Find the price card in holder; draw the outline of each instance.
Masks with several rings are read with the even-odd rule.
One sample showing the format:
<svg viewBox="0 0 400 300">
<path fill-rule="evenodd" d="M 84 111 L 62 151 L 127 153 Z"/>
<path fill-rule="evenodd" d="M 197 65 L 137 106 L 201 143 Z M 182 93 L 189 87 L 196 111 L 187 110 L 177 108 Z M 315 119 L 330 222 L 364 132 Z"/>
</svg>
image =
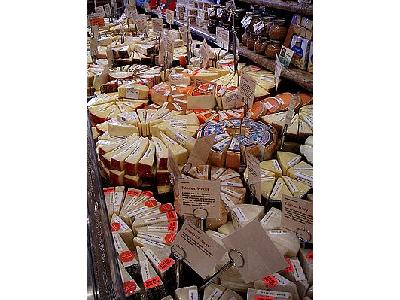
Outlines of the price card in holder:
<svg viewBox="0 0 400 300">
<path fill-rule="evenodd" d="M 153 20 L 152 18 L 153 30 L 155 32 L 162 32 L 163 28 L 163 19 L 158 18 L 154 18 Z"/>
<path fill-rule="evenodd" d="M 283 195 L 282 200 L 282 227 L 294 232 L 301 240 L 312 242 L 313 226 L 313 209 L 312 202 L 307 200 L 291 197 L 292 196 Z"/>
<path fill-rule="evenodd" d="M 146 33 L 147 31 L 147 20 L 146 15 L 138 15 L 138 17 L 136 23 L 137 29 L 139 33 Z"/>
<path fill-rule="evenodd" d="M 106 17 L 111 17 L 112 14 L 111 11 L 110 3 L 109 5 L 108 3 L 104 5 L 104 9 Z"/>
<path fill-rule="evenodd" d="M 261 204 L 261 172 L 260 163 L 258 159 L 248 152 L 246 150 L 246 159 L 248 174 L 248 183 L 252 196 L 256 197 L 256 198 Z"/>
<path fill-rule="evenodd" d="M 214 143 L 215 135 L 216 134 L 212 134 L 212 135 L 201 137 L 196 140 L 194 147 L 188 159 L 188 160 L 187 164 L 191 166 L 191 167 L 196 166 L 203 164 L 206 164 L 209 156 L 209 154 Z"/>
<path fill-rule="evenodd" d="M 250 76 L 245 73 L 245 74 L 240 77 L 239 90 L 239 92 L 241 96 L 244 101 L 248 105 L 248 109 L 251 109 L 254 101 L 254 96 L 256 85 L 256 81 Z"/>
<path fill-rule="evenodd" d="M 229 31 L 221 27 L 216 27 L 216 39 L 218 46 L 226 50 L 229 50 Z"/>
<path fill-rule="evenodd" d="M 211 273 L 222 258 L 226 252 L 225 249 L 216 242 L 194 224 L 189 221 L 186 221 L 179 232 L 176 236 L 172 247 L 180 248 L 185 254 L 183 261 L 189 265 L 192 269 L 204 279 Z"/>
<path fill-rule="evenodd" d="M 166 12 L 166 21 L 167 23 L 172 25 L 174 22 L 174 11 L 167 9 Z"/>
<path fill-rule="evenodd" d="M 105 11 L 103 7 L 104 6 L 99 6 L 95 8 L 95 12 L 101 15 L 101 17 L 103 17 L 104 19 L 105 15 Z"/>
<path fill-rule="evenodd" d="M 182 202 L 182 206 L 181 210 L 183 214 L 193 216 L 196 209 L 202 209 L 207 211 L 207 217 L 212 218 L 221 218 L 221 197 L 220 195 L 221 191 L 221 187 L 220 180 L 216 180 L 210 181 L 211 180 L 193 179 L 179 179 L 179 195 Z"/>
</svg>

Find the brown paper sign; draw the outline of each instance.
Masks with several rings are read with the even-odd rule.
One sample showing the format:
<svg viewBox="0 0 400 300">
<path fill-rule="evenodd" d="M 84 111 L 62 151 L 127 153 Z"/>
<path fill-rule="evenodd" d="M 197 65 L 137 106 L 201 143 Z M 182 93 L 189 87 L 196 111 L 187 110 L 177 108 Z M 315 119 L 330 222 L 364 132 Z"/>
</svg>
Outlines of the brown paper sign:
<svg viewBox="0 0 400 300">
<path fill-rule="evenodd" d="M 247 283 L 257 280 L 265 276 L 285 269 L 287 266 L 286 262 L 282 254 L 278 250 L 270 239 L 258 220 L 254 220 L 244 227 L 239 229 L 222 240 L 227 249 L 235 249 L 241 252 L 245 262 L 243 267 L 237 267 L 244 281 Z"/>
<path fill-rule="evenodd" d="M 250 190 L 260 203 L 261 203 L 261 174 L 260 163 L 258 159 L 251 154 L 246 151 L 246 159 L 248 174 L 248 183 Z"/>
<path fill-rule="evenodd" d="M 254 101 L 254 96 L 256 85 L 256 81 L 250 76 L 246 74 L 245 74 L 240 77 L 239 90 L 239 92 L 242 97 L 243 100 L 244 98 L 244 102 L 248 104 L 248 109 L 251 109 Z"/>
<path fill-rule="evenodd" d="M 212 272 L 216 265 L 222 258 L 225 253 L 225 249 L 216 242 L 194 224 L 190 221 L 186 221 L 177 235 L 173 244 L 177 247 L 183 249 L 185 253 L 184 261 L 198 274 L 204 279 Z"/>
<path fill-rule="evenodd" d="M 189 156 L 187 164 L 191 165 L 191 167 L 197 166 L 199 165 L 206 164 L 209 156 L 209 154 L 213 145 L 215 137 L 215 134 L 212 134 L 212 135 L 201 137 L 197 139 L 193 149 Z"/>
<path fill-rule="evenodd" d="M 179 192 L 180 198 L 182 202 L 182 213 L 186 215 L 193 215 L 196 208 L 207 210 L 207 218 L 221 218 L 221 196 L 220 198 L 221 191 L 221 187 L 220 180 L 214 180 L 214 181 L 198 179 L 179 179 Z"/>
<path fill-rule="evenodd" d="M 283 228 L 285 228 L 296 233 L 298 237 L 308 241 L 312 242 L 313 226 L 313 209 L 312 202 L 307 200 L 291 197 L 283 194 L 282 201 L 282 218 L 281 223 Z"/>
</svg>

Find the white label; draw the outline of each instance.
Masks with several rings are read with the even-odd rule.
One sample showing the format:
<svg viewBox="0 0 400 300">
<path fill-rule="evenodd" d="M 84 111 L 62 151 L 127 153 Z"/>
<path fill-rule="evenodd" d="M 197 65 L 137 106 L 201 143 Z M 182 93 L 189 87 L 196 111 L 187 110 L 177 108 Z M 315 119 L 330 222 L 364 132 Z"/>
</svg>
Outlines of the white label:
<svg viewBox="0 0 400 300">
<path fill-rule="evenodd" d="M 241 187 L 243 186 L 242 183 L 235 182 L 231 182 L 227 181 L 228 182 L 221 182 L 221 186 L 226 186 L 237 187 Z"/>
<path fill-rule="evenodd" d="M 313 183 L 313 176 L 310 176 L 299 172 L 295 172 L 296 179 L 297 178 L 298 178 L 303 181 L 303 180 L 307 182 Z"/>
<path fill-rule="evenodd" d="M 277 196 L 280 192 L 283 187 L 283 183 L 282 181 L 278 181 L 275 185 L 271 194 L 271 197 L 277 197 Z"/>
<path fill-rule="evenodd" d="M 216 179 L 220 177 L 225 170 L 224 168 L 220 168 L 214 173 L 213 178 L 214 179 Z"/>
<path fill-rule="evenodd" d="M 232 178 L 239 177 L 239 174 L 235 172 L 234 172 L 227 174 L 220 177 L 220 180 L 223 181 L 227 180 Z"/>
<path fill-rule="evenodd" d="M 290 65 L 291 60 L 294 53 L 294 51 L 282 45 L 281 50 L 279 56 L 279 60 L 282 65 L 286 68 Z"/>
<path fill-rule="evenodd" d="M 116 249 L 118 253 L 122 252 L 124 249 L 122 245 L 120 240 L 120 236 L 117 234 L 113 234 L 114 243 L 115 249 Z"/>
<path fill-rule="evenodd" d="M 272 163 L 276 171 L 277 170 L 278 171 L 282 171 L 278 162 L 276 161 L 278 160 L 273 160 Z"/>
<path fill-rule="evenodd" d="M 122 192 L 115 192 L 114 195 L 114 210 L 117 214 L 121 204 L 124 197 L 124 193 Z M 117 211 L 115 210 L 116 208 L 117 210 Z"/>
<path fill-rule="evenodd" d="M 137 20 L 136 23 L 137 28 L 139 33 L 146 33 L 147 31 L 147 20 L 145 15 L 139 15 Z"/>
<path fill-rule="evenodd" d="M 207 300 L 217 300 L 222 296 L 223 292 L 223 291 L 217 288 L 215 288 L 212 292 L 208 298 L 207 296 Z"/>
<path fill-rule="evenodd" d="M 239 92 L 242 97 L 243 98 L 245 103 L 247 103 L 248 107 L 248 109 L 251 109 L 253 104 L 254 98 L 254 94 L 256 86 L 256 82 L 253 78 L 246 74 L 245 74 L 240 77 L 239 90 Z"/>
<path fill-rule="evenodd" d="M 193 289 L 190 289 L 189 292 L 189 300 L 198 300 L 198 291 Z"/>
<path fill-rule="evenodd" d="M 275 70 L 275 74 L 274 72 L 275 78 L 275 82 L 276 90 L 277 92 L 280 80 L 280 76 L 282 71 L 284 67 L 280 61 L 279 60 L 278 56 L 276 54 Z"/>
<path fill-rule="evenodd" d="M 145 281 L 151 278 L 150 270 L 149 265 L 149 263 L 147 259 L 142 260 L 144 261 L 140 261 L 141 271 L 143 279 L 143 281 Z"/>
<path fill-rule="evenodd" d="M 145 248 L 144 251 L 147 256 L 154 265 L 158 265 L 162 262 L 161 261 L 155 254 L 151 249 Z"/>
<path fill-rule="evenodd" d="M 292 260 L 292 264 L 294 268 L 294 270 L 293 274 L 296 281 L 306 280 L 305 274 L 304 274 L 302 269 L 298 260 Z"/>
<path fill-rule="evenodd" d="M 300 162 L 301 158 L 302 157 L 295 157 L 289 161 L 288 164 L 289 167 L 293 167 L 295 165 L 299 162 Z"/>
<path fill-rule="evenodd" d="M 174 22 L 174 11 L 167 9 L 166 12 L 166 22 L 169 24 L 173 24 Z"/>
<path fill-rule="evenodd" d="M 226 193 L 221 193 L 221 199 L 228 208 L 232 209 L 236 206 L 235 205 L 229 198 L 228 195 L 224 194 Z"/>
<path fill-rule="evenodd" d="M 139 238 L 137 238 L 139 242 L 146 245 L 146 244 L 152 246 L 153 246 L 163 249 L 161 248 L 165 248 L 165 245 L 157 242 L 155 241 Z"/>
<path fill-rule="evenodd" d="M 232 211 L 236 217 L 239 222 L 244 222 L 248 220 L 244 213 L 240 208 L 241 207 L 236 207 L 232 209 Z"/>
<path fill-rule="evenodd" d="M 298 192 L 298 190 L 296 186 L 295 186 L 291 180 L 292 179 L 287 178 L 287 180 L 285 180 L 285 182 L 289 189 L 292 194 L 295 194 L 293 193 Z"/>
<path fill-rule="evenodd" d="M 218 46 L 226 50 L 229 50 L 229 31 L 224 29 L 225 28 L 217 27 L 216 28 L 216 39 Z"/>
</svg>

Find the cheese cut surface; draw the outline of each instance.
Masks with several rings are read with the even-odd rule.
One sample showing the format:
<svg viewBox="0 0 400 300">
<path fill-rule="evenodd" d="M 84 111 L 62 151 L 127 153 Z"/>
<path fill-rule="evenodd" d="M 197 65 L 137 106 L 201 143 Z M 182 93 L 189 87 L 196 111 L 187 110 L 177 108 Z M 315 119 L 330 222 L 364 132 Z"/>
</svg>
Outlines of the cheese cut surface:
<svg viewBox="0 0 400 300">
<path fill-rule="evenodd" d="M 291 178 L 287 176 L 284 176 L 282 177 L 285 182 L 287 187 L 294 197 L 301 198 L 305 195 L 307 194 L 310 189 L 310 187 L 306 184 Z"/>
<path fill-rule="evenodd" d="M 282 169 L 282 174 L 285 175 L 287 174 L 287 170 L 295 165 L 300 162 L 301 158 L 301 156 L 294 153 L 278 151 L 277 154 L 277 158 L 279 162 Z"/>
<path fill-rule="evenodd" d="M 276 201 L 282 201 L 282 196 L 284 195 L 293 196 L 282 177 L 280 177 L 276 182 L 272 191 L 270 195 L 270 199 Z"/>
</svg>

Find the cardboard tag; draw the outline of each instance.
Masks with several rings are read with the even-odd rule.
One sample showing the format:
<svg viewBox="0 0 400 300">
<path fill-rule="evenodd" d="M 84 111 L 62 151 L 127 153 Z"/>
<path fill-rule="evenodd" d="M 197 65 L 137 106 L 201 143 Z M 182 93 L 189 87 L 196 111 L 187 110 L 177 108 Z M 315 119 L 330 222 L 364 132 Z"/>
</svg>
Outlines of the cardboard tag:
<svg viewBox="0 0 400 300">
<path fill-rule="evenodd" d="M 229 31 L 221 27 L 216 27 L 216 37 L 217 45 L 226 50 L 229 50 Z"/>
<path fill-rule="evenodd" d="M 179 192 L 180 198 L 182 202 L 182 206 L 181 210 L 183 214 L 193 216 L 195 208 L 202 208 L 206 210 L 208 215 L 206 216 L 209 218 L 221 218 L 221 199 L 220 195 L 221 191 L 221 187 L 220 180 L 216 180 L 210 181 L 211 180 L 193 179 L 179 179 Z"/>
<path fill-rule="evenodd" d="M 261 204 L 261 172 L 260 163 L 258 159 L 248 152 L 246 150 L 246 159 L 248 174 L 248 183 L 249 187 L 254 194 L 254 195 Z"/>
<path fill-rule="evenodd" d="M 104 5 L 104 9 L 106 17 L 111 17 L 112 14 L 111 11 L 110 3 L 109 5 L 108 3 Z"/>
<path fill-rule="evenodd" d="M 175 180 L 177 181 L 181 176 L 180 169 L 179 171 L 178 165 L 173 157 L 173 155 L 170 149 L 168 149 L 168 161 L 167 163 L 168 171 L 173 175 Z"/>
<path fill-rule="evenodd" d="M 210 47 L 207 43 L 205 39 L 204 38 L 202 45 L 201 45 L 199 50 L 200 54 L 200 56 L 202 59 L 202 67 L 205 68 L 208 64 L 208 62 L 210 58 Z"/>
<path fill-rule="evenodd" d="M 196 140 L 193 150 L 191 152 L 187 162 L 189 165 L 190 163 L 192 167 L 204 164 L 206 164 L 208 160 L 209 154 L 214 143 L 215 138 L 216 134 L 212 134 L 207 136 L 201 137 Z"/>
<path fill-rule="evenodd" d="M 244 100 L 244 102 L 248 104 L 249 111 L 252 107 L 254 100 L 254 94 L 256 86 L 256 81 L 250 76 L 246 74 L 245 74 L 240 77 L 239 90 L 239 92 Z"/>
<path fill-rule="evenodd" d="M 294 53 L 294 51 L 282 45 L 282 47 L 279 56 L 279 60 L 281 63 L 285 68 L 289 67 L 290 63 Z"/>
<path fill-rule="evenodd" d="M 158 18 L 154 18 L 153 20 L 152 18 L 153 31 L 156 32 L 162 32 L 163 28 L 163 19 Z"/>
<path fill-rule="evenodd" d="M 113 54 L 112 50 L 110 46 L 108 46 L 106 51 L 108 63 L 108 68 L 112 68 L 113 64 L 114 57 Z"/>
<path fill-rule="evenodd" d="M 174 22 L 174 11 L 167 9 L 166 12 L 166 21 L 167 23 L 172 25 Z"/>
<path fill-rule="evenodd" d="M 313 209 L 312 202 L 306 200 L 283 195 L 282 200 L 282 218 L 281 223 L 282 227 L 294 232 L 300 237 L 307 241 L 312 242 L 313 224 Z"/>
<path fill-rule="evenodd" d="M 146 33 L 147 31 L 147 20 L 146 15 L 138 15 L 138 17 L 136 23 L 137 29 L 139 33 Z"/>
<path fill-rule="evenodd" d="M 93 25 L 92 27 L 92 31 L 94 39 L 96 39 L 97 42 L 99 38 L 99 26 L 97 25 Z"/>
<path fill-rule="evenodd" d="M 91 56 L 96 56 L 98 53 L 98 44 L 97 39 L 93 38 L 91 38 L 90 41 L 90 52 Z"/>
<path fill-rule="evenodd" d="M 236 108 L 237 104 L 239 103 L 241 99 L 240 100 L 240 95 L 237 91 L 230 93 L 225 99 L 223 107 L 225 109 L 229 109 Z"/>
<path fill-rule="evenodd" d="M 254 220 L 244 227 L 239 229 L 222 240 L 227 249 L 235 249 L 241 252 L 245 261 L 243 267 L 237 267 L 244 281 L 247 283 L 263 278 L 264 276 L 278 272 L 286 268 L 287 264 L 285 260 L 266 233 L 258 220 Z"/>
<path fill-rule="evenodd" d="M 105 12 L 103 6 L 99 6 L 95 8 L 95 12 L 101 15 L 102 18 L 106 17 L 105 16 Z"/>
<path fill-rule="evenodd" d="M 211 273 L 222 258 L 225 253 L 225 249 L 216 242 L 194 224 L 189 221 L 186 221 L 177 235 L 173 244 L 185 251 L 186 256 L 183 261 L 188 264 L 192 269 L 204 279 Z"/>
<path fill-rule="evenodd" d="M 280 61 L 277 55 L 276 54 L 275 70 L 274 74 L 275 78 L 275 85 L 276 91 L 278 90 L 278 86 L 280 81 L 280 76 L 282 71 L 284 67 L 282 63 Z"/>
</svg>

